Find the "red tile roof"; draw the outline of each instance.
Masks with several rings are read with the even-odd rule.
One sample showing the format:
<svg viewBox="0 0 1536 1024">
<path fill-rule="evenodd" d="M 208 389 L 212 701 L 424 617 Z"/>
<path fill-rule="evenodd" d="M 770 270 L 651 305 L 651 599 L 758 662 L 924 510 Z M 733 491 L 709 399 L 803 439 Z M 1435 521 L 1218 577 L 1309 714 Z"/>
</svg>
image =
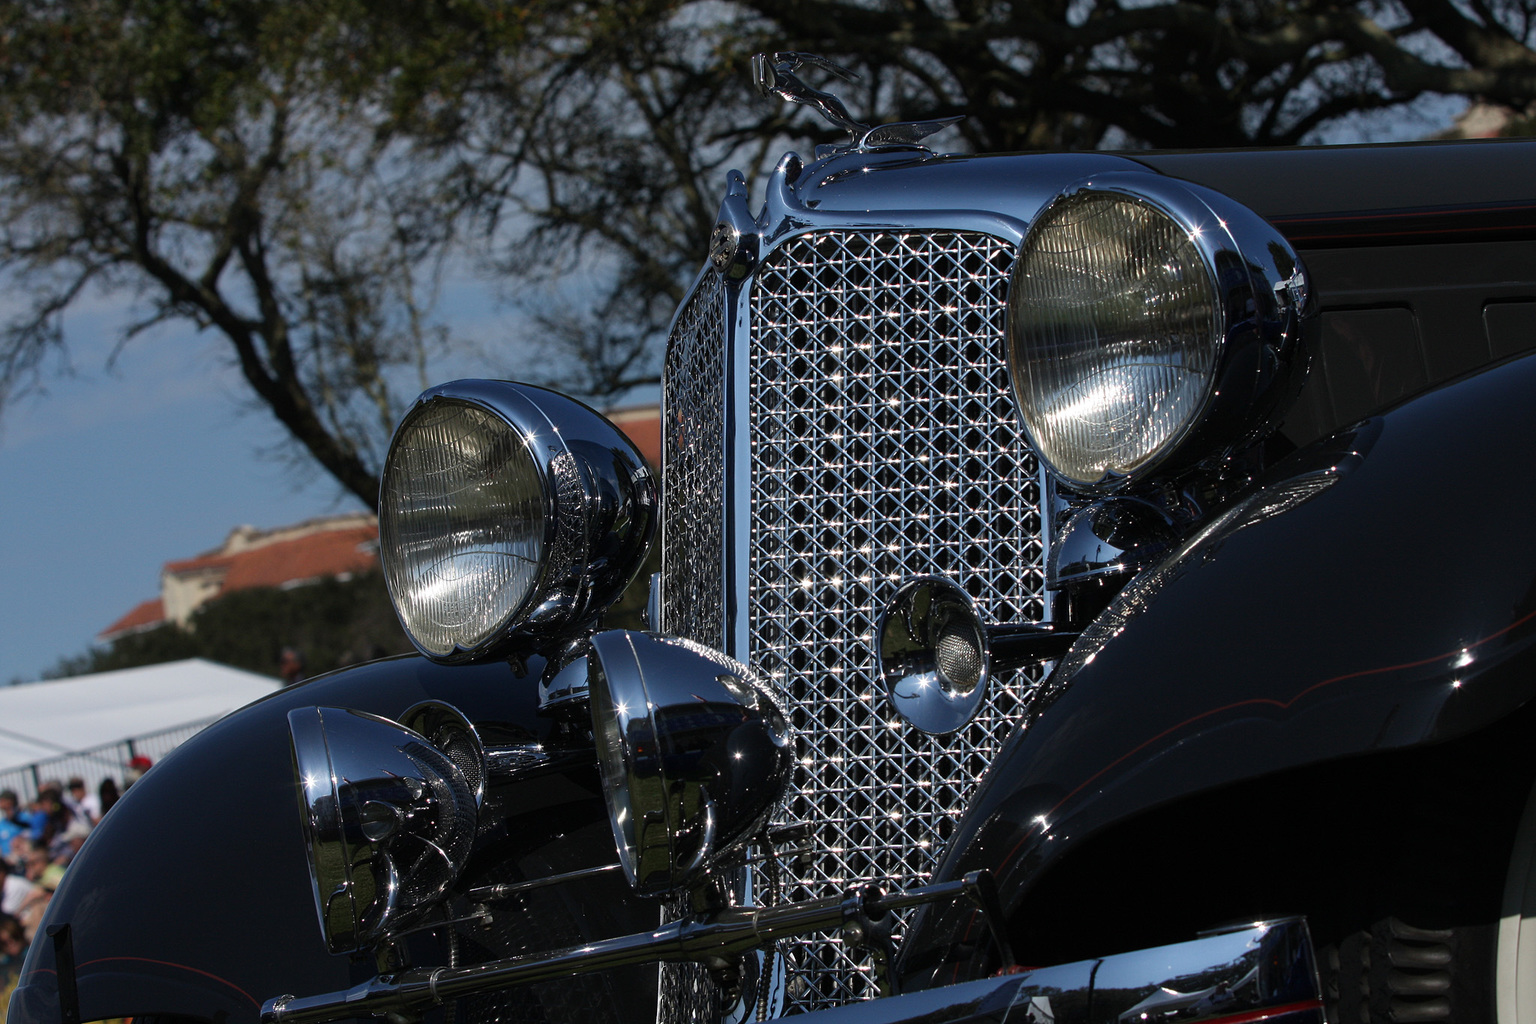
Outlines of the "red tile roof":
<svg viewBox="0 0 1536 1024">
<path fill-rule="evenodd" d="M 98 641 L 107 642 L 119 636 L 160 625 L 165 619 L 163 603 L 157 598 L 142 602 L 98 634 Z"/>
<path fill-rule="evenodd" d="M 202 569 L 211 569 L 228 568 L 236 556 L 220 553 L 202 555 L 189 559 L 168 562 L 164 564 L 162 571 L 177 575 L 182 575 Z"/>
<path fill-rule="evenodd" d="M 377 565 L 377 526 L 370 525 L 318 532 L 290 540 L 274 542 L 223 557 L 229 566 L 220 592 L 225 593 L 254 587 L 275 586 L 368 571 Z"/>
<path fill-rule="evenodd" d="M 260 540 L 253 546 L 233 552 L 211 552 L 193 558 L 164 563 L 163 573 L 175 576 L 214 574 L 219 584 L 218 595 L 256 587 L 278 587 L 370 571 L 378 566 L 376 523 L 329 529 L 321 528 L 289 539 L 270 541 Z M 96 636 L 104 644 L 128 633 L 152 627 L 166 621 L 163 600 L 159 599 L 143 602 Z"/>
</svg>

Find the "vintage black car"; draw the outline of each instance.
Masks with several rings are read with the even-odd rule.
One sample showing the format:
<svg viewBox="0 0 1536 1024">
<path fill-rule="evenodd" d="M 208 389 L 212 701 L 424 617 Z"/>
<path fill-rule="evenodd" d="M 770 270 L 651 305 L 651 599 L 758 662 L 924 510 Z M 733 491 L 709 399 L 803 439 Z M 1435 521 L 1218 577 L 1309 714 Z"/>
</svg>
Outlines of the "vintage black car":
<svg viewBox="0 0 1536 1024">
<path fill-rule="evenodd" d="M 761 87 L 817 106 L 851 132 L 849 144 L 782 160 L 757 204 L 733 175 L 702 273 L 675 321 L 665 362 L 663 483 L 602 416 L 551 391 L 502 381 L 460 381 L 427 391 L 399 427 L 386 468 L 380 536 L 396 610 L 424 656 L 377 662 L 308 682 L 246 708 L 191 740 L 131 790 L 69 869 L 10 1006 L 10 1024 L 119 1018 L 287 1024 L 356 1019 L 674 1024 L 810 1013 L 827 1022 L 1536 1021 L 1536 721 L 1536 357 L 1536 164 L 1536 140 L 1230 152 L 938 156 L 921 145 L 935 125 L 862 126 L 794 76 L 797 54 L 758 61 Z M 600 617 L 637 572 L 659 526 L 663 569 L 652 582 L 651 633 L 599 629 Z"/>
</svg>

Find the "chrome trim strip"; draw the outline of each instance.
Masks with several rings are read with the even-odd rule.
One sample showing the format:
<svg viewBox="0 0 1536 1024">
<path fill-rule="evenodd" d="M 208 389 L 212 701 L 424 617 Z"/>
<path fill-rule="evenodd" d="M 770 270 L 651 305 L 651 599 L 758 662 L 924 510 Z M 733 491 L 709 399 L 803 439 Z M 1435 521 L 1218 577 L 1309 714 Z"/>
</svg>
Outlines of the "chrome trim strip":
<svg viewBox="0 0 1536 1024">
<path fill-rule="evenodd" d="M 725 592 L 726 652 L 738 660 L 747 661 L 750 655 L 748 620 L 751 543 L 750 515 L 751 483 L 750 416 L 741 414 L 728 415 L 724 413 L 727 465 L 725 522 L 729 537 L 726 555 Z M 735 315 L 728 323 L 725 353 L 727 372 L 726 389 L 730 397 L 726 410 L 750 410 L 751 291 L 756 279 L 755 274 L 744 283 L 727 289 L 727 309 Z"/>
</svg>

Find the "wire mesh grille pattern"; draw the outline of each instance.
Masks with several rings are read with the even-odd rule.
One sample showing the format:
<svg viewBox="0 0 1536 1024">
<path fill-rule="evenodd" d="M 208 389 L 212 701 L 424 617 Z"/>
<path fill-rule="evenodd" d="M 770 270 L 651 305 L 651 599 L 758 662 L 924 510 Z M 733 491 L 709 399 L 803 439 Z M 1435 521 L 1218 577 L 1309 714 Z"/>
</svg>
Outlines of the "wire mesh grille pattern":
<svg viewBox="0 0 1536 1024">
<path fill-rule="evenodd" d="M 718 590 L 704 622 L 702 575 L 718 588 L 718 548 L 699 543 L 700 521 L 720 509 L 723 477 L 716 431 L 723 415 L 748 419 L 751 456 L 749 661 L 779 684 L 801 738 L 802 762 L 785 818 L 812 824 L 816 854 L 807 868 L 785 866 L 790 900 L 836 895 L 867 879 L 906 887 L 927 880 L 971 790 L 1019 714 L 1039 674 L 994 678 L 987 703 L 964 731 L 932 737 L 898 722 L 879 688 L 872 643 L 876 618 L 902 581 L 924 574 L 942 574 L 965 586 L 991 621 L 1039 620 L 1044 615 L 1037 465 L 1021 433 L 1010 394 L 1002 327 L 1012 246 L 990 236 L 944 232 L 836 232 L 802 235 L 771 253 L 756 275 L 751 301 L 750 410 L 723 410 L 721 343 L 726 322 L 697 298 L 673 337 L 668 359 L 667 526 L 666 601 L 668 629 L 711 644 L 724 627 Z M 787 1011 L 807 1010 L 875 995 L 869 963 L 829 935 L 798 940 L 786 949 Z"/>
<path fill-rule="evenodd" d="M 995 680 L 987 703 L 964 731 L 933 737 L 899 722 L 880 691 L 873 644 L 877 616 L 902 582 L 920 574 L 944 575 L 966 587 L 990 621 L 1037 621 L 1044 615 L 1037 465 L 1017 424 L 1006 367 L 1003 316 L 1012 246 L 983 234 L 833 233 L 804 235 L 776 252 L 758 274 L 752 313 L 751 369 L 752 535 L 749 602 L 752 661 L 783 688 L 801 736 L 803 760 L 787 818 L 814 823 L 819 855 L 789 889 L 791 901 L 841 893 L 861 879 L 912 885 L 927 880 L 967 796 L 1009 729 L 1035 679 L 1021 674 Z M 864 959 L 849 955 L 834 936 L 800 941 L 787 960 L 789 1006 L 806 1009 L 875 995 Z"/>
<path fill-rule="evenodd" d="M 670 633 L 687 637 L 720 651 L 725 645 L 723 567 L 724 406 L 726 345 L 725 296 L 719 276 L 712 273 L 693 295 L 676 324 L 669 341 L 664 369 L 663 478 L 663 572 L 666 583 L 662 613 L 663 627 Z M 717 1017 L 719 998 L 698 964 L 679 963 L 660 966 L 658 1020 L 667 1024 L 705 1024 Z M 663 909 L 666 921 L 678 917 L 681 909 L 670 904 Z"/>
<path fill-rule="evenodd" d="M 665 630 L 717 649 L 724 648 L 723 536 L 724 414 L 726 339 L 724 290 L 717 275 L 712 275 L 695 293 L 679 319 L 669 341 L 664 370 L 666 383 L 663 434 L 663 570 L 666 588 L 663 612 Z"/>
</svg>

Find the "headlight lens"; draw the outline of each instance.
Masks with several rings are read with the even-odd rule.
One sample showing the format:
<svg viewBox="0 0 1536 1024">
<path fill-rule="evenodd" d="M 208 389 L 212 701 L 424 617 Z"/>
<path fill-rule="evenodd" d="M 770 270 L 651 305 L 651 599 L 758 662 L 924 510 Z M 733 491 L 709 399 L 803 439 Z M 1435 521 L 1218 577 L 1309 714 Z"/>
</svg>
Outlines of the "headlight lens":
<svg viewBox="0 0 1536 1024">
<path fill-rule="evenodd" d="M 538 583 L 550 537 L 545 484 L 523 437 L 507 422 L 476 406 L 445 400 L 426 407 L 402 424 L 386 464 L 381 501 L 381 544 L 395 556 L 387 560 L 388 583 L 405 629 L 427 653 L 443 656 L 482 644 L 519 610 Z"/>
<path fill-rule="evenodd" d="M 1014 281 L 1010 343 L 1016 391 L 1026 426 L 1040 453 L 1068 482 L 1086 486 L 1130 474 L 1171 449 L 1201 412 L 1213 383 L 1224 327 L 1211 273 L 1189 230 L 1149 203 L 1120 194 L 1083 192 L 1057 201 L 1041 216 L 1025 240 Z"/>
<path fill-rule="evenodd" d="M 1036 450 L 1058 478 L 1073 488 L 1105 490 L 1243 449 L 1274 428 L 1304 376 L 1303 322 L 1311 311 L 1305 270 L 1287 240 L 1256 214 L 1227 197 L 1192 183 L 1145 172 L 1111 172 L 1068 186 L 1038 215 L 1022 242 L 1010 289 L 1007 327 L 1010 370 L 1023 424 Z"/>
<path fill-rule="evenodd" d="M 656 503 L 654 479 L 642 456 L 614 425 L 586 406 L 549 390 L 512 382 L 467 380 L 439 386 L 423 394 L 397 430 L 382 475 L 380 505 L 381 558 L 392 601 L 408 635 L 424 654 L 446 662 L 490 656 L 517 638 L 574 632 L 590 625 L 635 576 L 655 533 Z"/>
</svg>

